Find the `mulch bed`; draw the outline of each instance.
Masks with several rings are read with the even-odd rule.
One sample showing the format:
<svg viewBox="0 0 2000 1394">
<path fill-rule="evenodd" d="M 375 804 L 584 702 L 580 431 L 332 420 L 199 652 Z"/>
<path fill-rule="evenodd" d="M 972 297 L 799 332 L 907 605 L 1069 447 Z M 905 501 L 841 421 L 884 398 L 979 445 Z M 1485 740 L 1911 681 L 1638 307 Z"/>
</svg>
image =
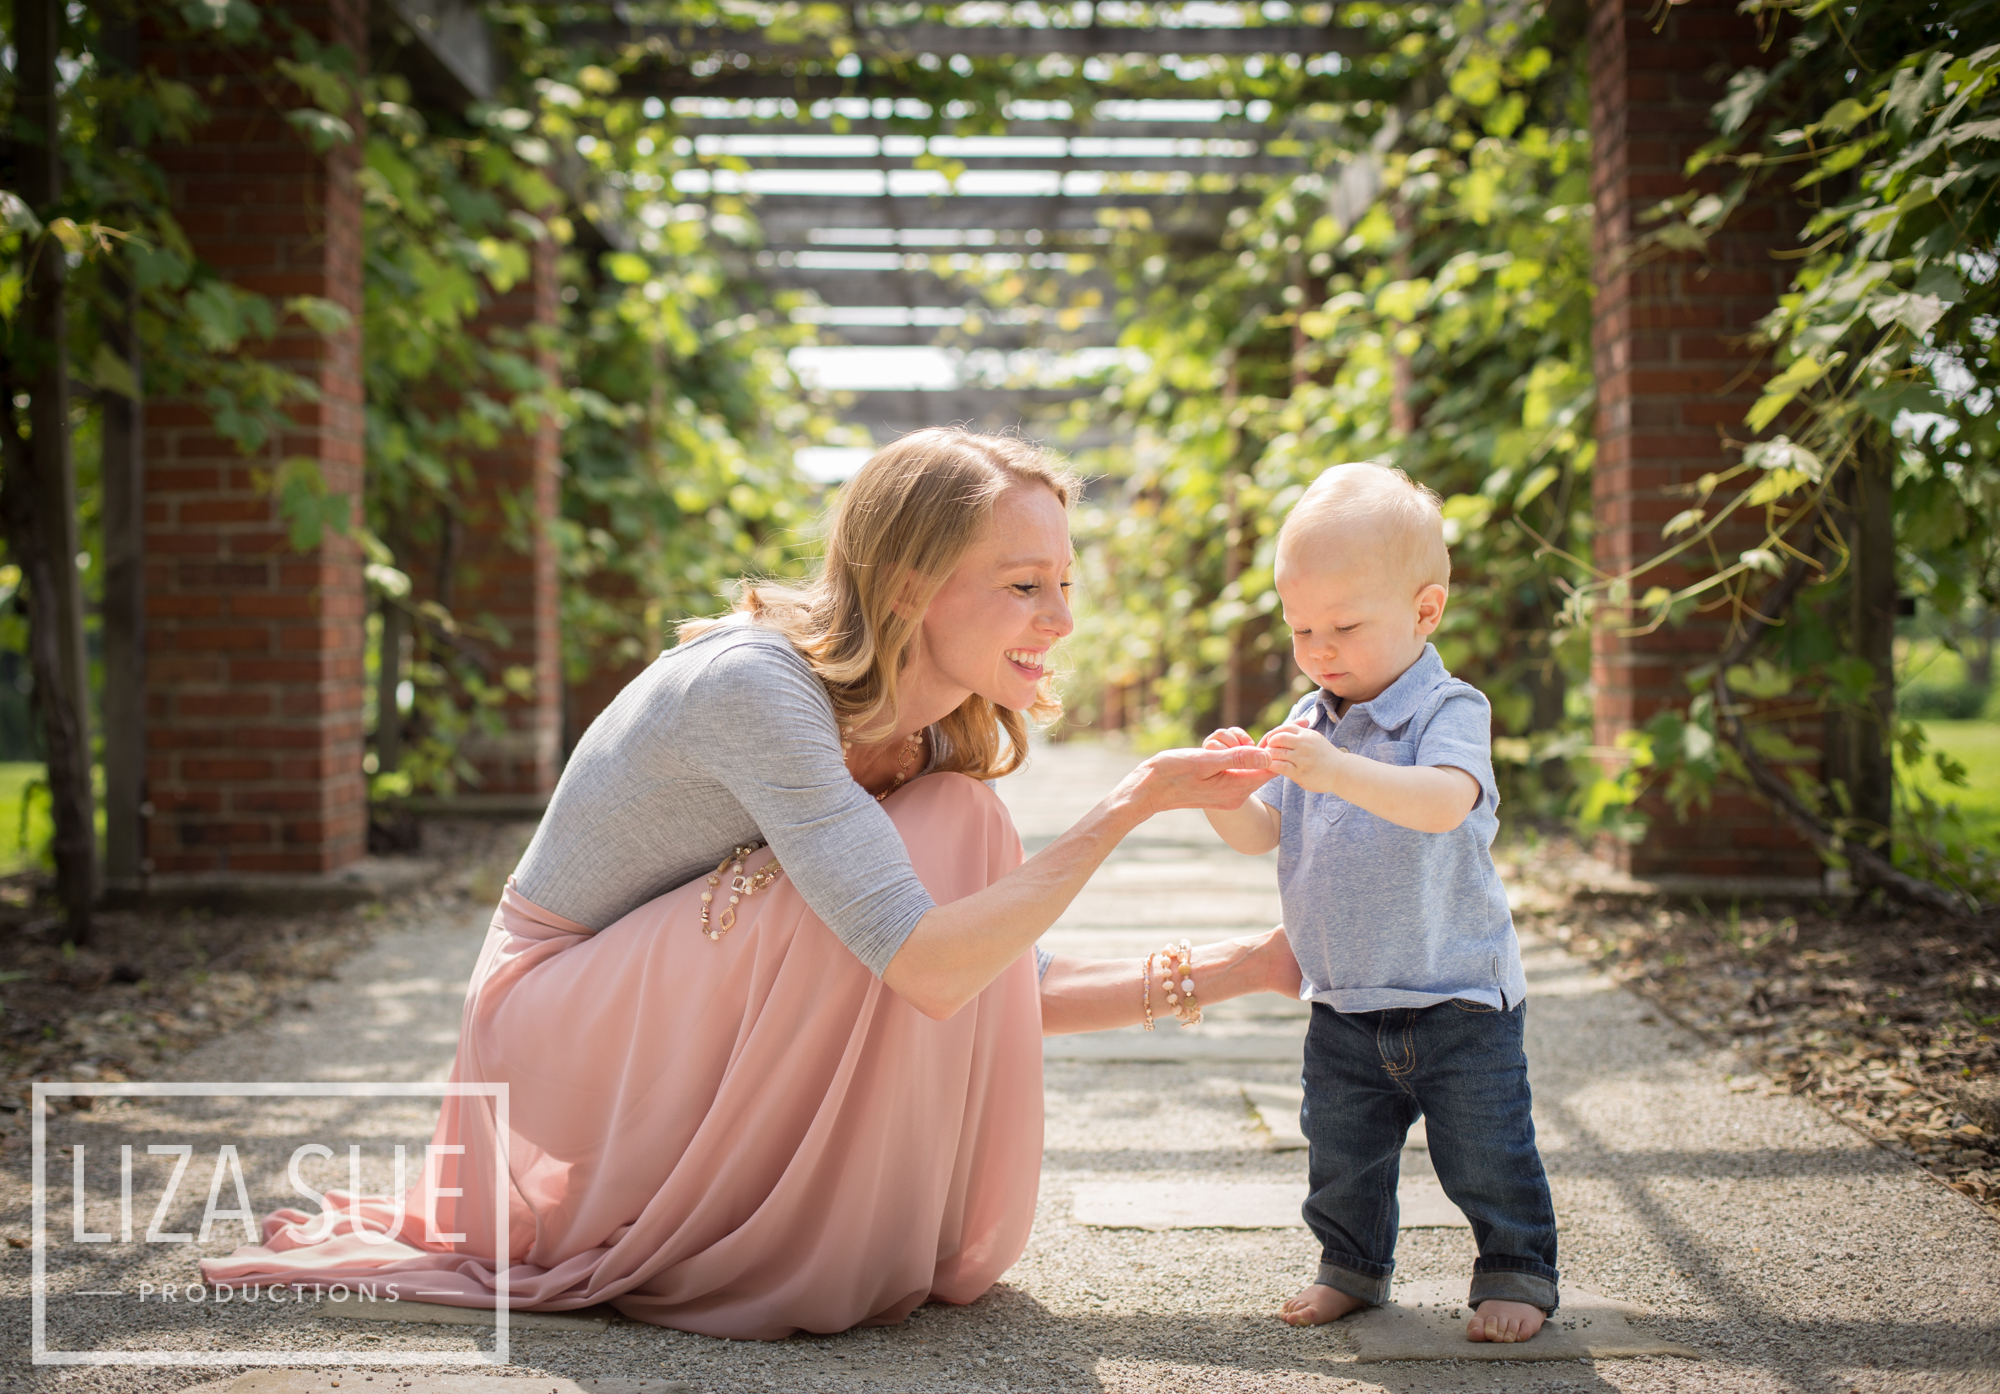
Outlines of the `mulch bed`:
<svg viewBox="0 0 2000 1394">
<path fill-rule="evenodd" d="M 0 1157 L 26 1147 L 30 1124 L 30 1085 L 35 1081 L 122 1081 L 148 1078 L 165 1062 L 217 1035 L 262 1018 L 283 1004 L 307 1005 L 302 991 L 312 982 L 333 977 L 339 964 L 369 943 L 377 931 L 416 918 L 494 900 L 526 841 L 526 831 L 514 824 L 438 824 L 427 829 L 424 856 L 438 863 L 439 875 L 429 886 L 391 901 L 288 915 L 126 911 L 99 913 L 88 946 L 70 946 L 43 900 L 47 887 L 32 874 L 0 879 L 0 1052 Z"/>
<path fill-rule="evenodd" d="M 1890 904 L 1758 901 L 1739 905 L 1608 896 L 1578 888 L 1576 849 L 1558 844 L 1521 855 L 1515 873 L 1530 891 L 1516 916 L 1643 995 L 1682 1024 L 1754 1061 L 1765 1077 L 1732 1080 L 1736 1089 L 1773 1088 L 1809 1098 L 1887 1149 L 1908 1158 L 2000 1218 L 2000 919 L 1952 920 Z"/>
</svg>

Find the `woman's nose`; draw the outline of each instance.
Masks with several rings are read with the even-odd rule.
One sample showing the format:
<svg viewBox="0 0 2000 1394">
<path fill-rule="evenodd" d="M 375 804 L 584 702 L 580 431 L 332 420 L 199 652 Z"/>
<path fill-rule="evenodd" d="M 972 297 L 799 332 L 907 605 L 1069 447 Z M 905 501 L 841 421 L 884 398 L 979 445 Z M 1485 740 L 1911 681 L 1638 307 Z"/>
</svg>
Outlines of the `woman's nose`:
<svg viewBox="0 0 2000 1394">
<path fill-rule="evenodd" d="M 1058 590 L 1054 598 L 1038 618 L 1041 627 L 1056 639 L 1064 638 L 1074 631 L 1075 623 L 1067 598 Z"/>
</svg>

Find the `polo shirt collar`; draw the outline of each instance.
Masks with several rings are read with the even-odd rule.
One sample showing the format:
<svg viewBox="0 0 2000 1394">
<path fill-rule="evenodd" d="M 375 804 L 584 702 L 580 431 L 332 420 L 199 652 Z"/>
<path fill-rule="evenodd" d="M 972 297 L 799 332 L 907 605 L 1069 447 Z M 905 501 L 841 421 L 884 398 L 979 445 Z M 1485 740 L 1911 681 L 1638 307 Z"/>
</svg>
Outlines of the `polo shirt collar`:
<svg viewBox="0 0 2000 1394">
<path fill-rule="evenodd" d="M 1375 726 L 1384 730 L 1395 730 L 1406 724 L 1414 715 L 1424 696 L 1447 679 L 1448 675 L 1434 645 L 1427 643 L 1420 658 L 1376 698 L 1364 703 L 1356 703 L 1348 709 L 1348 715 L 1364 710 Z M 1334 694 L 1322 690 L 1319 696 L 1321 709 L 1330 727 L 1337 722 L 1332 704 L 1337 700 Z"/>
</svg>

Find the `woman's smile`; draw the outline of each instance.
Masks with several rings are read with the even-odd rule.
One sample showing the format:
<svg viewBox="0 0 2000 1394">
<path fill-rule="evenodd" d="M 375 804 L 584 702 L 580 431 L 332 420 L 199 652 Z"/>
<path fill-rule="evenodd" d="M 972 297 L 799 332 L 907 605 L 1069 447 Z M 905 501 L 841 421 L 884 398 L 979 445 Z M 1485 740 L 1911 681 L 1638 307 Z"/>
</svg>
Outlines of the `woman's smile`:
<svg viewBox="0 0 2000 1394">
<path fill-rule="evenodd" d="M 1044 674 L 1046 649 L 1015 648 L 1005 652 L 1004 657 L 1012 665 L 1025 677 L 1038 681 Z"/>
</svg>

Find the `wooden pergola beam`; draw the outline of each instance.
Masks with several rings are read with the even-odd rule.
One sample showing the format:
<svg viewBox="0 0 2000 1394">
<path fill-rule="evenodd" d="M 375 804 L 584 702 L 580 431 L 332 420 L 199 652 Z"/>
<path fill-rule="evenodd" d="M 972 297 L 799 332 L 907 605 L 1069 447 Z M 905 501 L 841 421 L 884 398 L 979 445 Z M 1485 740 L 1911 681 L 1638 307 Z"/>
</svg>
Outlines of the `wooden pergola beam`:
<svg viewBox="0 0 2000 1394">
<path fill-rule="evenodd" d="M 748 201 L 768 240 L 801 243 L 809 231 L 823 229 L 1040 230 L 1048 232 L 1080 232 L 1105 226 L 1099 215 L 1147 214 L 1153 226 L 1172 235 L 1213 240 L 1220 234 L 1230 210 L 1251 200 L 1245 195 L 1200 193 L 1184 195 L 1116 195 L 1089 197 L 876 196 L 760 195 Z"/>
<path fill-rule="evenodd" d="M 1293 174 L 1309 171 L 1311 163 L 1302 157 L 1259 154 L 1242 155 L 1126 156 L 953 155 L 949 157 L 976 171 L 1141 172 L 1238 175 Z M 743 156 L 723 155 L 697 156 L 702 165 L 718 168 L 789 169 L 820 166 L 858 170 L 896 171 L 913 168 L 913 156 L 786 155 Z"/>
<path fill-rule="evenodd" d="M 741 268 L 741 280 L 777 291 L 796 290 L 813 292 L 825 303 L 851 306 L 958 307 L 983 308 L 986 304 L 978 290 L 953 277 L 922 271 L 759 266 Z M 1070 276 L 1055 270 L 1027 269 L 1019 274 L 1041 281 L 1060 281 L 1066 293 L 1095 289 L 1105 302 L 1116 297 L 1117 288 L 1100 273 L 1087 278 Z"/>
<path fill-rule="evenodd" d="M 1013 389 L 968 387 L 946 390 L 914 390 L 853 393 L 852 404 L 838 410 L 847 422 L 867 427 L 879 443 L 908 432 L 936 425 L 961 425 L 984 431 L 1017 431 L 1032 438 L 1056 442 L 1059 428 L 1067 419 L 1068 403 L 1097 397 L 1097 389 Z"/>
<path fill-rule="evenodd" d="M 939 90 L 939 76 L 923 72 L 916 81 L 899 70 L 879 67 L 864 70 L 852 77 L 841 76 L 825 63 L 788 62 L 769 72 L 747 63 L 744 69 L 728 67 L 712 73 L 697 73 L 685 65 L 661 60 L 641 63 L 620 73 L 621 90 L 628 95 L 674 98 L 703 97 L 736 100 L 790 100 L 803 104 L 847 98 L 935 98 Z M 1089 81 L 1089 90 L 1094 101 L 1163 100 L 1158 80 L 1140 77 L 1129 82 L 1113 79 Z M 1182 80 L 1175 100 L 1227 100 L 1228 85 L 1216 80 Z M 1332 76 L 1308 79 L 1303 101 L 1337 101 L 1342 79 Z M 1047 95 L 1060 98 L 1075 97 L 1076 88 L 1052 83 Z M 1021 98 L 1036 95 L 1026 90 L 1014 94 Z"/>
<path fill-rule="evenodd" d="M 1294 121 L 1283 124 L 1260 124 L 1233 118 L 1221 122 L 1096 119 L 1048 121 L 1008 118 L 1003 134 L 1007 137 L 1228 140 L 1268 143 L 1311 139 L 1326 128 L 1314 123 Z M 717 118 L 680 114 L 675 123 L 681 133 L 689 136 L 750 134 L 911 136 L 932 134 L 929 119 L 907 117 L 832 119 L 730 117 Z M 938 117 L 939 135 L 957 135 L 955 120 Z M 982 129 L 963 133 L 980 138 L 996 134 Z"/>
<path fill-rule="evenodd" d="M 982 320 L 976 334 L 959 326 L 822 324 L 819 328 L 820 343 L 876 347 L 902 347 L 915 346 L 960 349 L 1011 349 L 1037 348 L 1060 352 L 1072 349 L 1113 345 L 1117 340 L 1120 326 L 1107 320 L 1090 320 L 1078 329 L 1066 332 L 1051 326 L 989 323 Z"/>
<path fill-rule="evenodd" d="M 763 30 L 694 25 L 622 24 L 612 20 L 565 24 L 559 31 L 563 43 L 638 46 L 676 60 L 713 55 L 742 55 L 756 62 L 832 61 L 845 50 L 883 61 L 911 61 L 919 55 L 978 58 L 1126 55 L 1246 57 L 1279 54 L 1364 54 L 1377 47 L 1370 30 L 1350 27 L 1277 26 L 1241 27 L 1096 26 L 1067 28 L 1003 26 L 958 26 L 930 23 L 864 29 L 838 51 L 833 39 L 804 40 L 774 36 Z"/>
</svg>

